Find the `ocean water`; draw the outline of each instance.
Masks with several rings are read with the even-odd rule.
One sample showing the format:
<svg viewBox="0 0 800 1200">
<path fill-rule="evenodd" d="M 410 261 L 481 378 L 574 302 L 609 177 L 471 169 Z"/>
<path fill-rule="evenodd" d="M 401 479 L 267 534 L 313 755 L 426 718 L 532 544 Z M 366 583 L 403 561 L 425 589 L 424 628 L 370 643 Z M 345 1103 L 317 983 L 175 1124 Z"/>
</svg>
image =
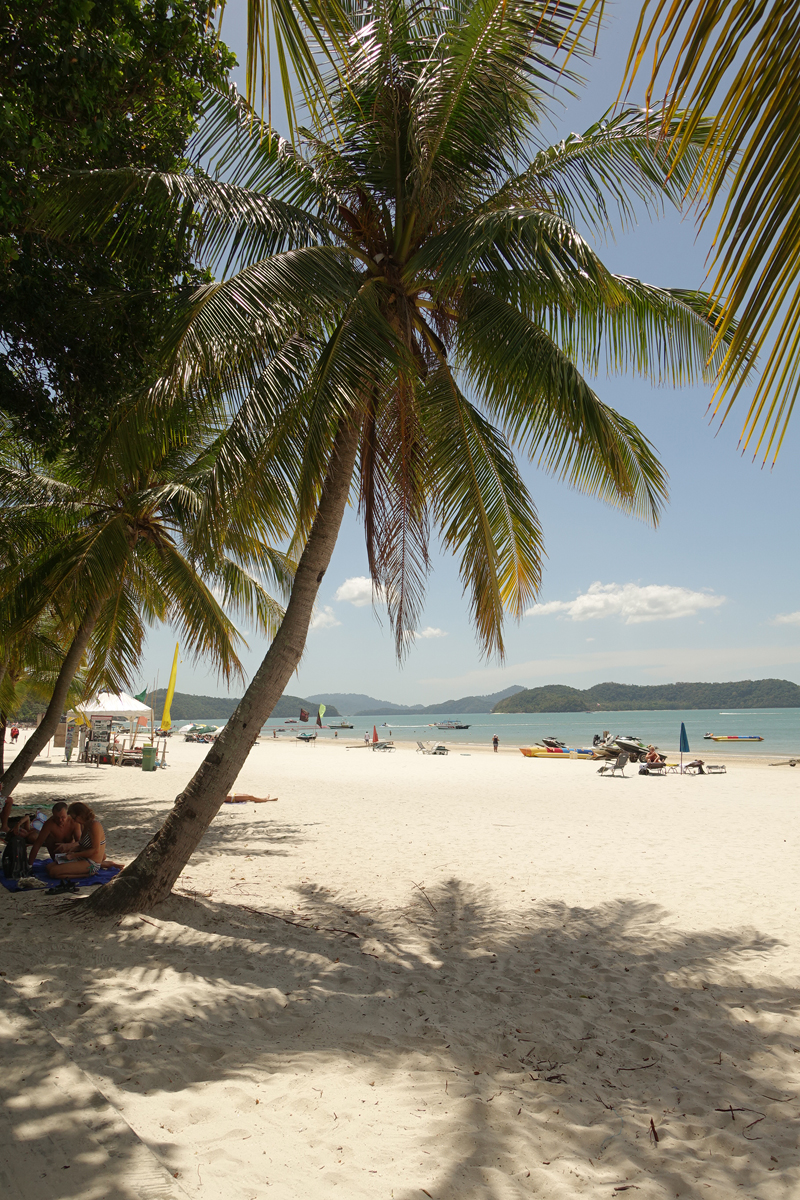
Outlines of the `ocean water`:
<svg viewBox="0 0 800 1200">
<path fill-rule="evenodd" d="M 398 714 L 396 719 L 382 715 L 346 718 L 354 729 L 337 731 L 340 739 L 361 738 L 375 726 L 381 738 L 391 736 L 396 742 L 437 739 L 453 746 L 489 745 L 494 734 L 499 737 L 501 746 L 525 746 L 541 740 L 542 736 L 553 736 L 571 746 L 591 746 L 593 735 L 607 730 L 617 734 L 630 734 L 667 752 L 677 752 L 681 722 L 685 722 L 691 752 L 707 759 L 711 757 L 796 755 L 800 759 L 800 709 L 757 709 L 720 711 L 716 710 L 687 710 L 538 714 L 468 714 L 460 717 L 453 714 L 415 716 Z M 285 718 L 270 718 L 261 732 L 269 737 L 274 729 L 286 730 L 279 737 L 292 737 L 305 730 L 316 730 L 319 737 L 333 739 L 335 730 L 328 728 L 317 730 L 312 720 L 307 724 L 286 724 Z M 717 743 L 703 740 L 706 732 L 721 734 L 758 734 L 765 739 L 759 743 Z M 457 720 L 469 725 L 469 729 L 441 731 L 431 727 L 437 720 Z M 210 719 L 207 723 L 222 727 L 226 722 Z"/>
</svg>

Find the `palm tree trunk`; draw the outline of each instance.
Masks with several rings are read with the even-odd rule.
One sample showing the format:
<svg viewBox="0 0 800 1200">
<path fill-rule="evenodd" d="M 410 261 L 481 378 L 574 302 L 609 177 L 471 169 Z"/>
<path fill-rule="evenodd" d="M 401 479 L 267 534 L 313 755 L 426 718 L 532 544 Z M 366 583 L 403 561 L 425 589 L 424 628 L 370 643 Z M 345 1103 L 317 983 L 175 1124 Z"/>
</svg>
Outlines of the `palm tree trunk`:
<svg viewBox="0 0 800 1200">
<path fill-rule="evenodd" d="M 85 655 L 103 604 L 103 597 L 97 597 L 88 608 L 67 652 L 58 675 L 49 704 L 42 721 L 27 740 L 0 780 L 0 792 L 9 797 L 57 729 L 66 703 L 69 689 Z"/>
<path fill-rule="evenodd" d="M 358 428 L 351 424 L 338 433 L 316 516 L 298 566 L 284 619 L 260 667 L 240 703 L 185 790 L 178 797 L 164 824 L 133 862 L 105 887 L 96 890 L 86 905 L 94 914 L 105 916 L 149 909 L 166 898 L 201 840 L 239 774 L 261 730 L 301 659 L 316 597 L 336 543 L 350 489 L 358 442 Z"/>
<path fill-rule="evenodd" d="M 0 715 L 0 777 L 4 769 L 4 759 L 5 741 L 7 725 L 7 714 L 4 710 Z M 1 685 L 7 672 L 7 663 L 0 663 L 0 683 Z"/>
</svg>

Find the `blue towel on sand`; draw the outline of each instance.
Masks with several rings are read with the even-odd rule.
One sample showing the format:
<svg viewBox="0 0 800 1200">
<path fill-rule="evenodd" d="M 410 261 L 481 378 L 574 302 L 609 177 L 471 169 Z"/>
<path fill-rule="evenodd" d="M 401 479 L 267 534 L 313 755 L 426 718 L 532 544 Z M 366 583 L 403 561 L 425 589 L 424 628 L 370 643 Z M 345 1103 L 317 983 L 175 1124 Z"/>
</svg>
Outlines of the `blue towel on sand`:
<svg viewBox="0 0 800 1200">
<path fill-rule="evenodd" d="M 82 876 L 70 880 L 79 886 L 89 886 L 106 883 L 119 873 L 119 868 L 102 869 L 92 876 Z M 33 866 L 32 872 L 35 877 L 47 883 L 49 887 L 54 887 L 62 883 L 60 879 L 51 878 L 47 873 L 46 866 L 48 860 L 37 861 Z M 14 892 L 27 889 L 19 889 L 17 880 L 7 879 L 0 874 L 0 882 L 7 890 Z"/>
</svg>

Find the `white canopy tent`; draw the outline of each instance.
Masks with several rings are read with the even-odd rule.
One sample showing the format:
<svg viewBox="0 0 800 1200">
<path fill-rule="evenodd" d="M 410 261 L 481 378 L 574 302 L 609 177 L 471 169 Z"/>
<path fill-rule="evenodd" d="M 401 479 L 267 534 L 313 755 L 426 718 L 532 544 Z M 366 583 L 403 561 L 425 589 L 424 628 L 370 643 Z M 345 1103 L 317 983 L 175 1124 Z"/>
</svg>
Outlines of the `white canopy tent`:
<svg viewBox="0 0 800 1200">
<path fill-rule="evenodd" d="M 100 692 L 88 702 L 78 706 L 68 714 L 71 718 L 82 717 L 90 720 L 94 717 L 104 718 L 111 718 L 117 720 L 130 720 L 146 717 L 148 721 L 154 718 L 153 709 L 125 693 L 116 694 Z"/>
</svg>

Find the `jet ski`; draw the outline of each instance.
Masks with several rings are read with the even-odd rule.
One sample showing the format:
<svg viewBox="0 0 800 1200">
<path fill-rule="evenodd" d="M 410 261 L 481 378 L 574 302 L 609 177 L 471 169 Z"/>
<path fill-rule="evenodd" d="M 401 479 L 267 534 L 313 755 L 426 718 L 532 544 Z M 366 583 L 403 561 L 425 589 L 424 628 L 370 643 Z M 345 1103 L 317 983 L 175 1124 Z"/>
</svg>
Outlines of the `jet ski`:
<svg viewBox="0 0 800 1200">
<path fill-rule="evenodd" d="M 594 758 L 599 759 L 606 759 L 617 758 L 620 753 L 628 753 L 630 763 L 636 763 L 644 759 L 648 751 L 648 746 L 639 739 L 632 735 L 611 735 L 606 731 L 602 737 L 595 736 L 593 742 Z"/>
</svg>

